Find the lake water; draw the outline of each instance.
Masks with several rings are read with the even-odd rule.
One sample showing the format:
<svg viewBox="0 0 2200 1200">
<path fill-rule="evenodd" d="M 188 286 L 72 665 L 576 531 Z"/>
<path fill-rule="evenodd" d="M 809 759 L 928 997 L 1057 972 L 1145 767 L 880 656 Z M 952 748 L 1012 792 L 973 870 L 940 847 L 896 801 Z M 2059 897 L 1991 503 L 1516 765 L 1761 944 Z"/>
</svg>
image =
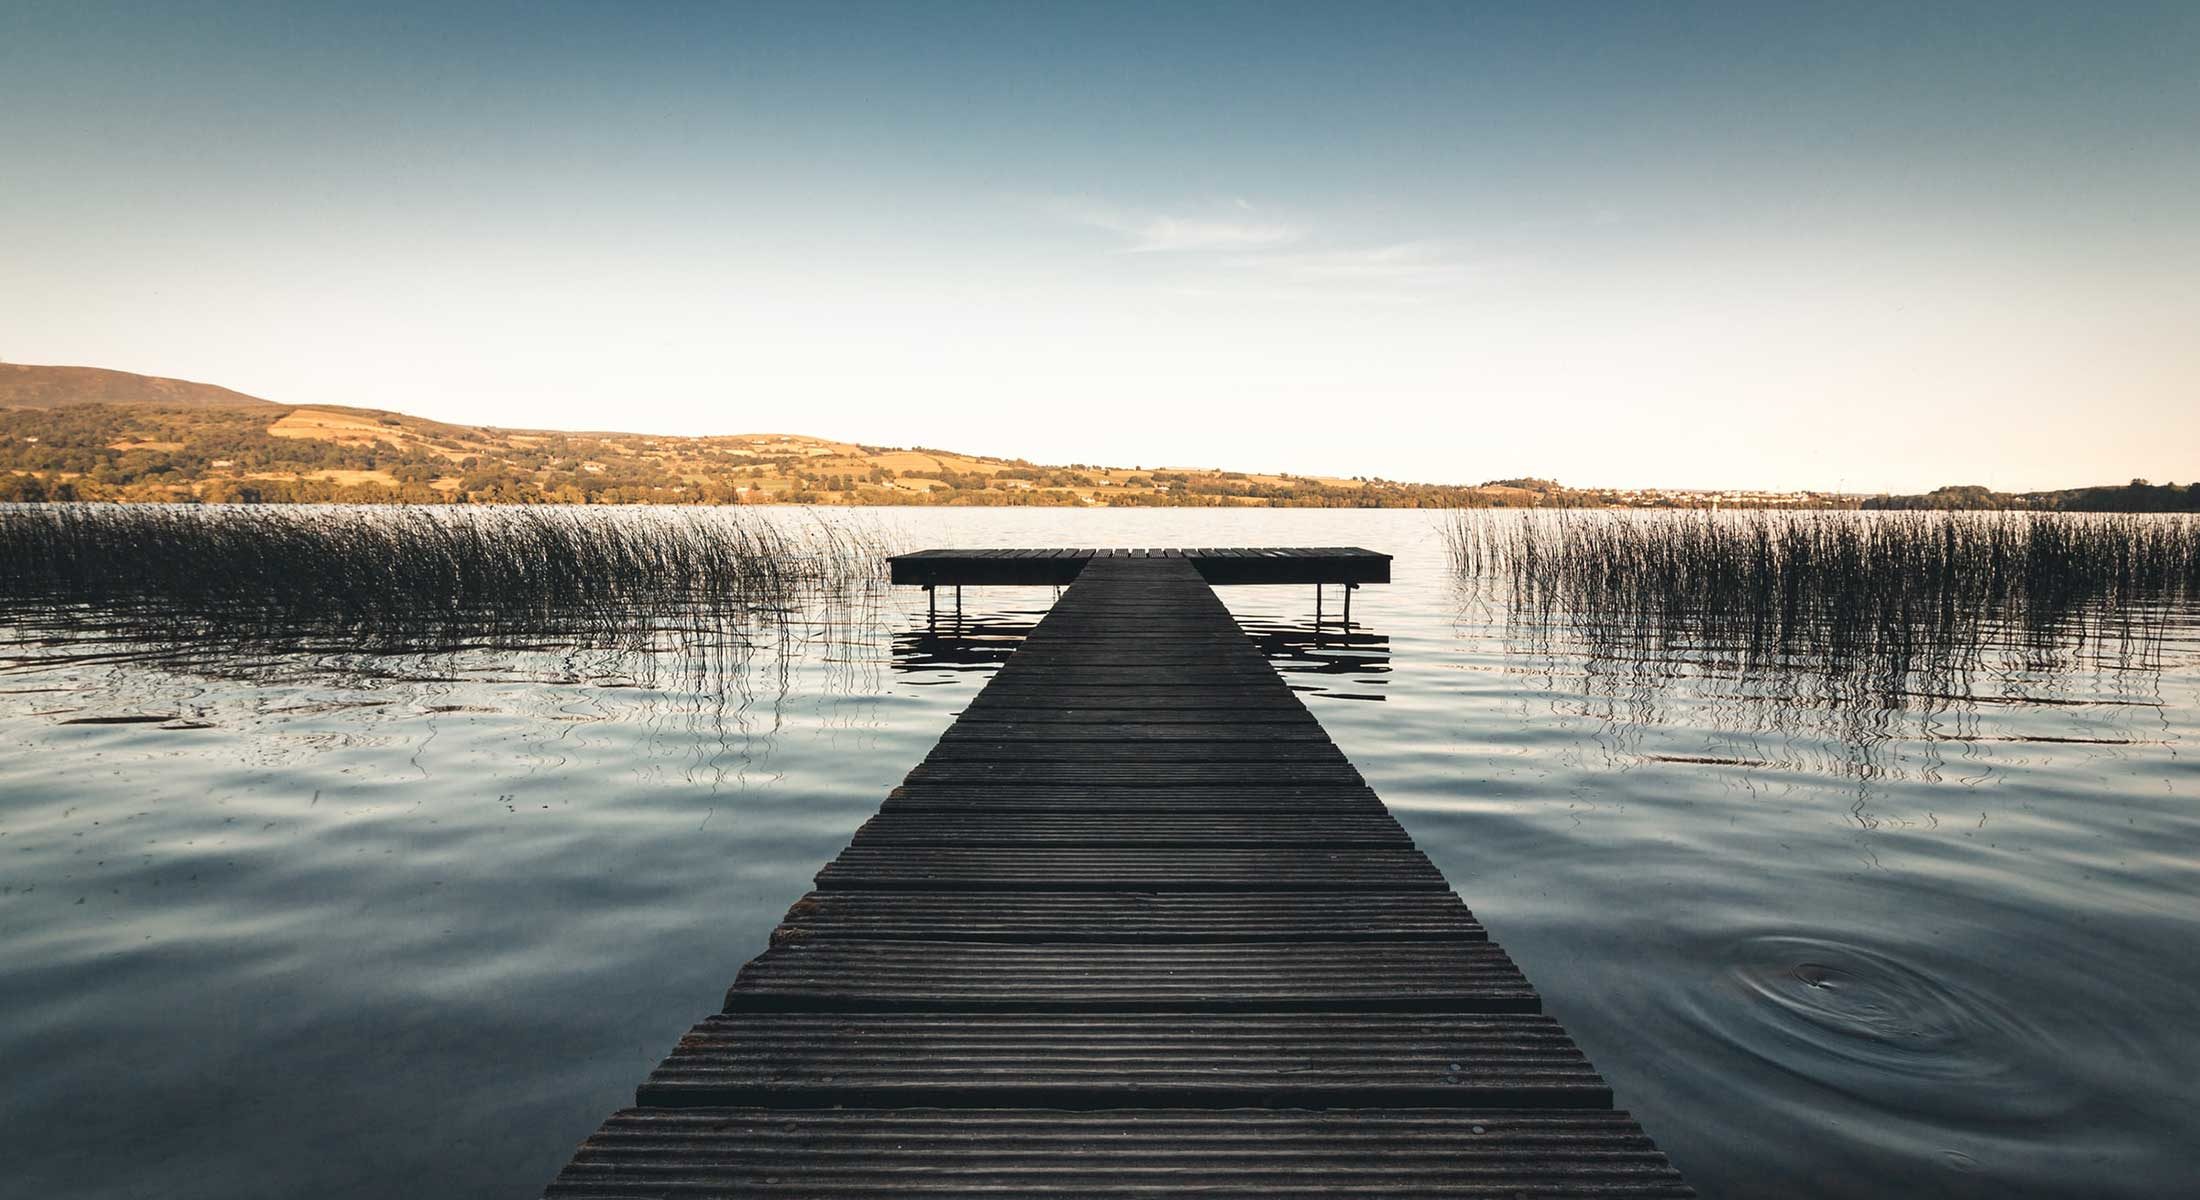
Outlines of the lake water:
<svg viewBox="0 0 2200 1200">
<path fill-rule="evenodd" d="M 922 592 L 906 589 L 760 626 L 748 648 L 696 664 L 556 644 L 378 657 L 335 647 L 203 654 L 0 628 L 0 1167 L 12 1194 L 162 1197 L 532 1195 L 694 1021 L 715 1009 L 734 972 L 1052 599 L 1048 589 L 967 589 L 962 628 L 929 635 Z M 1460 591 L 1431 512 L 890 510 L 828 517 L 882 524 L 904 545 L 1362 545 L 1397 555 L 1394 584 L 1360 589 L 1343 632 L 1332 589 L 1318 630 L 1313 588 L 1221 589 L 1335 738 L 1515 959 L 1642 1122 L 1706 1196 L 2162 1196 L 2200 1179 L 2193 998 L 2200 993 L 2200 773 L 2192 756 L 2200 694 L 2200 616 L 2171 611 L 2144 655 L 2020 654 L 1922 694 L 1865 704 L 1807 675 L 1739 679 L 1717 653 L 1620 656 L 1511 621 L 1502 597 Z"/>
</svg>

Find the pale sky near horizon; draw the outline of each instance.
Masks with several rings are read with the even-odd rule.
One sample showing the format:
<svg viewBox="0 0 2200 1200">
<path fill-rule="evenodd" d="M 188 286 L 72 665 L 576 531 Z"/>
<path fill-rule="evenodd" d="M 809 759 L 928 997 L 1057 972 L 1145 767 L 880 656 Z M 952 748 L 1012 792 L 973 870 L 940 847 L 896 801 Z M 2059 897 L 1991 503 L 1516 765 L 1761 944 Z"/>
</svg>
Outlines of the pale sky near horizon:
<svg viewBox="0 0 2200 1200">
<path fill-rule="evenodd" d="M 791 432 L 1068 462 L 1194 465 L 1452 482 L 1531 474 L 1583 485 L 1917 490 L 1951 482 L 2024 489 L 2200 475 L 2200 3 L 1192 5 L 543 3 L 514 5 L 34 3 L 0 6 L 0 360 L 100 366 L 207 381 L 283 402 L 374 406 L 467 423 L 677 433 Z"/>
</svg>

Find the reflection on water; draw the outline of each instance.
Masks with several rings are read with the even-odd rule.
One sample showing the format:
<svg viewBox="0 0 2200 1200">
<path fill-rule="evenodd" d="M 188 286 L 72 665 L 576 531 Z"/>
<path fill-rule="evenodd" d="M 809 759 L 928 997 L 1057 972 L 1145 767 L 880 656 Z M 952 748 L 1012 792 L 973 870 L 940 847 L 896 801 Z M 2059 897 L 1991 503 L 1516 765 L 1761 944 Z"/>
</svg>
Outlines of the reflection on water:
<svg viewBox="0 0 2200 1200">
<path fill-rule="evenodd" d="M 1388 638 L 1358 622 L 1347 622 L 1337 614 L 1294 616 L 1278 613 L 1239 613 L 1239 621 L 1255 645 L 1295 689 L 1333 699 L 1382 700 L 1383 677 L 1389 672 Z M 955 672 L 988 671 L 1002 665 L 1046 615 L 1043 607 L 928 614 L 893 635 L 893 666 L 895 671 L 923 678 L 950 679 Z"/>
<path fill-rule="evenodd" d="M 211 635 L 194 641 L 132 641 L 90 622 L 65 628 L 43 613 L 34 632 L 0 614 L 0 638 L 18 650 L 0 662 L 0 676 L 63 682 L 12 692 L 47 696 L 45 706 L 25 714 L 65 725 L 155 724 L 159 729 L 250 731 L 340 713 L 357 729 L 419 717 L 498 716 L 522 723 L 520 739 L 547 755 L 585 724 L 631 725 L 652 731 L 637 747 L 652 760 L 668 754 L 691 760 L 680 767 L 683 779 L 712 789 L 769 755 L 769 740 L 787 723 L 789 706 L 821 699 L 841 710 L 850 698 L 877 692 L 880 667 L 874 596 L 862 602 L 812 603 L 797 611 L 758 612 L 739 622 L 721 616 L 660 628 L 646 648 L 606 647 L 572 630 L 544 630 L 524 639 L 484 635 L 445 642 L 434 649 L 366 652 L 325 643 L 309 628 L 287 644 L 262 628 L 247 646 Z"/>
<path fill-rule="evenodd" d="M 895 671 L 918 677 L 916 682 L 936 682 L 964 674 L 988 672 L 1004 664 L 1045 615 L 1045 607 L 1004 609 L 964 614 L 920 614 L 894 633 L 892 665 Z"/>
<path fill-rule="evenodd" d="M 1616 906 L 1575 919 L 1561 985 L 1584 999 L 1553 1002 L 1687 1169 L 1718 1152 L 1747 1163 L 1709 1178 L 1713 1194 L 1790 1189 L 1818 1195 L 2142 1195 L 2158 1193 L 2194 1166 L 2157 1106 L 2194 1055 L 2168 1028 L 2164 997 L 2196 982 L 2190 911 L 2164 901 L 2193 878 L 2193 816 L 2180 796 L 2193 780 L 2179 749 L 2191 731 L 2200 613 L 2178 571 L 2154 591 L 2124 583 L 2104 594 L 2073 587 L 2017 608 L 1985 597 L 1961 612 L 1934 598 L 1939 581 L 1893 583 L 1860 604 L 1878 625 L 1779 613 L 1709 604 L 1689 563 L 1656 573 L 1602 560 L 1579 580 L 1546 558 L 1531 570 L 1454 577 L 1455 634 L 1470 666 L 1503 677 L 1489 692 L 1536 732 L 1511 740 L 1540 758 L 1539 787 L 1565 796 L 1566 846 L 1544 846 L 1574 904 Z M 1690 1111 L 1775 1140 L 1735 1144 L 1684 1125 Z M 1613 1059 L 1607 1047 L 1646 1038 L 1692 1055 L 1686 1068 L 1664 1055 Z M 1508 932 L 1502 908 L 1482 912 L 1534 972 L 1539 931 Z M 1623 904 L 1655 915 L 1650 928 L 1619 914 Z M 1646 556 L 1628 533 L 1612 559 Z M 1510 764 L 1480 776 L 1485 785 L 1522 773 Z M 1913 621 L 1898 615 L 1920 605 L 1939 615 Z M 1616 941 L 1633 924 L 1638 947 Z"/>
<path fill-rule="evenodd" d="M 1580 749 L 1616 772 L 1665 763 L 1727 774 L 1719 785 L 1770 795 L 1789 789 L 1797 778 L 1850 781 L 1845 820 L 1861 830 L 1932 828 L 1969 819 L 1938 786 L 1915 790 L 1886 787 L 1900 780 L 1977 791 L 2007 775 L 2082 754 L 2088 767 L 2108 769 L 2144 750 L 2176 755 L 2165 680 L 2182 681 L 2200 652 L 2200 606 L 2181 597 L 2129 598 L 2114 613 L 2096 606 L 2067 611 L 2056 625 L 1965 622 L 1965 642 L 1922 653 L 1910 642 L 1898 662 L 1865 666 L 1804 633 L 1790 637 L 1784 654 L 1745 654 L 1720 642 L 1723 621 L 1700 621 L 1684 610 L 1618 620 L 1604 610 L 1581 612 L 1513 601 L 1501 590 L 1467 589 L 1457 601 L 1459 636 L 1500 647 L 1505 670 L 1545 696 L 1551 713 L 1579 723 Z M 1861 841 L 1857 853 L 1877 868 L 1876 844 Z"/>
<path fill-rule="evenodd" d="M 1240 620 L 1259 648 L 1293 689 L 1331 699 L 1383 701 L 1385 680 L 1390 670 L 1389 638 L 1360 622 L 1344 623 L 1334 617 L 1312 624 L 1242 614 Z"/>
<path fill-rule="evenodd" d="M 1741 1027 L 1721 1032 L 1776 1067 L 1788 1057 L 1785 1041 L 1804 1040 L 1814 1058 L 1854 1070 L 1853 1090 L 1876 1091 L 1889 1076 L 1913 1076 L 1934 1085 L 1921 1094 L 1932 1114 L 1945 1111 L 1954 1097 L 1945 1085 L 1952 1082 L 1998 1111 L 2006 1104 L 2061 1106 L 2035 1083 L 2012 1088 L 2023 1044 L 2042 1037 L 2022 1017 L 1990 996 L 1958 987 L 1894 956 L 1825 939 L 1767 936 L 1737 946 L 1729 983 L 1743 993 L 1736 1007 L 1749 1018 Z"/>
<path fill-rule="evenodd" d="M 501 1194 L 534 1187 L 711 997 L 946 718 L 942 707 L 886 694 L 889 593 L 859 579 L 846 591 L 780 592 L 764 603 L 657 604 L 645 620 L 514 623 L 496 611 L 387 626 L 367 645 L 325 620 L 171 620 L 133 606 L 0 606 L 0 976 L 0 1059 L 8 1062 L 9 1187 L 71 1195 Z"/>
<path fill-rule="evenodd" d="M 964 610 L 928 618 L 922 593 L 868 589 L 698 617 L 668 611 L 606 643 L 584 623 L 478 626 L 423 644 L 363 646 L 328 630 L 248 637 L 214 623 L 183 640 L 109 613 L 18 610 L 0 617 L 0 1044 L 11 1186 L 81 1196 L 511 1194 L 537 1187 L 724 988 L 783 912 L 1052 604 L 1048 589 L 966 589 Z M 1362 544 L 1396 554 L 1396 583 L 1356 592 L 1349 626 L 1309 588 L 1222 588 L 1223 600 L 1531 978 L 1649 1130 L 1707 1196 L 2175 1195 L 2200 1169 L 2184 1095 L 2200 1064 L 2186 999 L 2200 989 L 2200 826 L 2190 745 L 2200 725 L 2200 615 L 2188 604 L 2099 610 L 2136 636 L 2046 639 L 1985 629 L 1970 660 L 1862 689 L 1805 653 L 1785 663 L 1679 624 L 1586 626 L 1567 610 L 1458 591 L 1439 529 L 1420 513 L 1175 510 L 1093 513 L 929 510 L 886 514 L 904 545 Z"/>
<path fill-rule="evenodd" d="M 1789 768 L 1857 777 L 1910 776 L 1934 781 L 1979 760 L 1970 747 L 1988 744 L 2120 747 L 2159 744 L 2164 661 L 2190 658 L 2193 609 L 2158 604 L 2141 613 L 2110 653 L 2090 653 L 2082 635 L 2050 648 L 2033 636 L 1975 644 L 1962 658 L 1904 670 L 1896 684 L 1825 671 L 1811 655 L 1744 664 L 1679 627 L 1660 627 L 1649 647 L 1615 635 L 1610 625 L 1587 627 L 1504 609 L 1492 620 L 1487 602 L 1467 604 L 1460 619 L 1462 637 L 1490 637 L 1503 645 L 1508 668 L 1550 694 L 1567 715 L 1600 723 L 1599 739 L 1615 758 L 1759 768 Z M 1677 754 L 1652 748 L 1675 726 L 1716 735 L 1697 750 Z"/>
</svg>

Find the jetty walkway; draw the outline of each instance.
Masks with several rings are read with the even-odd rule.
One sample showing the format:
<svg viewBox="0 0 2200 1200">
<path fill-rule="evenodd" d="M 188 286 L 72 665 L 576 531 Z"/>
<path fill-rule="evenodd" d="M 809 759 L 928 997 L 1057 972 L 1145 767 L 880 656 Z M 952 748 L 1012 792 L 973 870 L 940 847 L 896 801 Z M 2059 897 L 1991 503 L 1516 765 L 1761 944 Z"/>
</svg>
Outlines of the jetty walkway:
<svg viewBox="0 0 2200 1200">
<path fill-rule="evenodd" d="M 775 931 L 770 948 L 739 971 L 720 1012 L 697 1025 L 548 1187 L 561 1200 L 678 1196 L 859 1197 L 973 1194 L 1091 1196 L 1681 1197 L 1693 1194 L 1538 1000 L 1536 994 L 1230 616 L 1209 581 L 1374 583 L 1388 578 L 1387 556 L 1336 550 L 927 552 L 894 561 L 896 580 L 931 585 L 1068 581 L 1060 600 Z"/>
</svg>

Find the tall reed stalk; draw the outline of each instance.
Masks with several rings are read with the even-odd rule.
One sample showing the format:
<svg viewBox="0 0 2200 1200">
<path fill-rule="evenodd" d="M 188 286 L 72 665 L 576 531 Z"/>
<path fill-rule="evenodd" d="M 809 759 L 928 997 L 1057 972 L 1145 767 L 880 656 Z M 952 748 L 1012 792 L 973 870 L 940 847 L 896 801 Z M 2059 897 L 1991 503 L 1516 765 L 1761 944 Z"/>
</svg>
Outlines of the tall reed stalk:
<svg viewBox="0 0 2200 1200">
<path fill-rule="evenodd" d="M 289 508 L 110 505 L 0 506 L 0 597 L 19 618 L 28 610 L 92 609 L 130 616 L 139 628 L 242 633 L 303 629 L 348 635 L 366 646 L 554 631 L 587 633 L 598 644 L 642 645 L 668 625 L 738 618 L 873 587 L 882 580 L 883 538 L 860 527 L 815 520 L 792 526 L 735 510 L 635 512 L 536 508 Z"/>
<path fill-rule="evenodd" d="M 1914 674 L 1967 671 L 1986 645 L 2023 645 L 2042 652 L 2080 640 L 2129 648 L 2145 644 L 2150 612 L 2200 599 L 2200 519 L 2179 515 L 2087 515 L 2044 513 L 1538 513 L 1515 517 L 1454 512 L 1443 529 L 1456 575 L 1471 592 L 1502 592 L 1515 620 L 1567 628 L 1608 653 L 1686 645 L 1736 657 L 1746 666 L 1806 666 L 1830 674 L 1858 674 L 1875 686 L 1899 692 Z"/>
</svg>

